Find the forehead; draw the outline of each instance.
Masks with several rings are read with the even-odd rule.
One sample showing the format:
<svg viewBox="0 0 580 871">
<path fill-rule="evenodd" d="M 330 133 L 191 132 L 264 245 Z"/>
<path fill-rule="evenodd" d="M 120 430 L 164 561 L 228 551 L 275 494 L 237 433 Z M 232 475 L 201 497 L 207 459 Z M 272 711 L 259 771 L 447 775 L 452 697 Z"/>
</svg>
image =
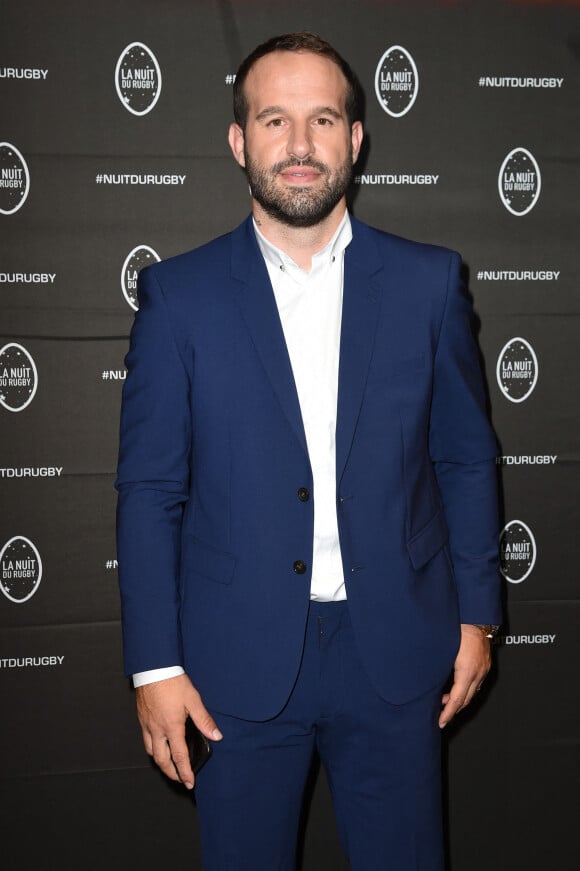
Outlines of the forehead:
<svg viewBox="0 0 580 871">
<path fill-rule="evenodd" d="M 337 65 L 329 58 L 308 52 L 275 51 L 257 60 L 248 73 L 244 87 L 245 96 L 251 111 L 259 112 L 265 105 L 308 104 L 319 105 L 331 105 L 342 111 L 345 105 L 347 85 L 346 79 Z"/>
</svg>

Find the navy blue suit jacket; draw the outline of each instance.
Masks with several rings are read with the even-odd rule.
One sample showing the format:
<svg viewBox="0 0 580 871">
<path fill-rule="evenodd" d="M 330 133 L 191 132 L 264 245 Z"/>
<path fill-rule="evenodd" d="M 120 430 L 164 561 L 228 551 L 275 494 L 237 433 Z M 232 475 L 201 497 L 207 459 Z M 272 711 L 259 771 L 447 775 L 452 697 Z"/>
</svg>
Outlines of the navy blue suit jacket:
<svg viewBox="0 0 580 871">
<path fill-rule="evenodd" d="M 309 600 L 315 493 L 309 501 L 300 501 L 298 488 L 314 488 L 296 388 L 269 277 L 249 219 L 236 230 L 200 248 L 143 270 L 124 387 L 118 479 L 118 550 L 127 673 L 182 663 L 209 708 L 250 719 L 267 719 L 277 714 L 287 700 L 299 667 Z M 460 281 L 460 256 L 449 250 L 411 242 L 371 228 L 353 219 L 353 238 L 345 254 L 336 441 L 336 472 L 338 525 L 349 607 L 360 656 L 377 691 L 390 702 L 403 703 L 444 682 L 458 648 L 460 622 L 500 623 L 497 559 L 496 442 L 485 415 L 482 381 L 471 325 L 471 308 Z M 296 559 L 307 564 L 303 575 L 293 571 Z"/>
</svg>

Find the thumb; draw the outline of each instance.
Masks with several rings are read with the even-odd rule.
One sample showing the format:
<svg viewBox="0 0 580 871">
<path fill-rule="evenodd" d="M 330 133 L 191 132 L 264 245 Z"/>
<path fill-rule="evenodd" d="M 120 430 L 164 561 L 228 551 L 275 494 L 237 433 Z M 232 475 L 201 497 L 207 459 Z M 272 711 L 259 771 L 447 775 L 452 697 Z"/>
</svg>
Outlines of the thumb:
<svg viewBox="0 0 580 871">
<path fill-rule="evenodd" d="M 223 737 L 213 718 L 204 705 L 199 695 L 196 691 L 187 707 L 188 713 L 196 726 L 205 737 L 214 741 L 219 741 Z"/>
</svg>

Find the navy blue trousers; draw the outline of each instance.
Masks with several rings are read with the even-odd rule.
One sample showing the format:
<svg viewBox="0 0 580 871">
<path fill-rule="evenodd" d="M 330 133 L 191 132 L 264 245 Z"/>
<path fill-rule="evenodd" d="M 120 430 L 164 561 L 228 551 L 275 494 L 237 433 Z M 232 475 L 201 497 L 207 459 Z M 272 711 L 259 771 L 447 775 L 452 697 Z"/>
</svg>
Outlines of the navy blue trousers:
<svg viewBox="0 0 580 871">
<path fill-rule="evenodd" d="M 441 690 L 400 706 L 388 704 L 373 689 L 359 660 L 354 641 L 347 603 L 311 603 L 303 659 L 295 687 L 282 713 L 267 722 L 250 722 L 212 712 L 224 737 L 214 748 L 213 756 L 198 775 L 195 790 L 200 827 L 204 871 L 295 871 L 296 845 L 303 793 L 314 751 L 318 751 L 329 782 L 340 838 L 353 871 L 443 871 L 440 765 L 440 731 L 437 724 Z"/>
</svg>

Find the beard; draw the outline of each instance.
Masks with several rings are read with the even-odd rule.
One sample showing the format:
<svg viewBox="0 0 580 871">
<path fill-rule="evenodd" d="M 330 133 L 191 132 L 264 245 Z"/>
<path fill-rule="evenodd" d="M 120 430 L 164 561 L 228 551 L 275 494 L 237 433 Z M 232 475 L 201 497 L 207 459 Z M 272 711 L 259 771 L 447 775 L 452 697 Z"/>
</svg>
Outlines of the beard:
<svg viewBox="0 0 580 871">
<path fill-rule="evenodd" d="M 324 164 L 309 157 L 303 160 L 291 159 L 280 162 L 267 169 L 254 163 L 247 151 L 245 151 L 245 170 L 253 197 L 270 217 L 291 227 L 310 227 L 316 225 L 328 216 L 346 193 L 352 176 L 353 158 L 351 148 L 345 161 L 333 172 Z M 324 183 L 316 187 L 306 186 L 302 187 L 296 186 L 280 187 L 278 174 L 288 168 L 297 166 L 310 167 L 320 172 Z"/>
</svg>

